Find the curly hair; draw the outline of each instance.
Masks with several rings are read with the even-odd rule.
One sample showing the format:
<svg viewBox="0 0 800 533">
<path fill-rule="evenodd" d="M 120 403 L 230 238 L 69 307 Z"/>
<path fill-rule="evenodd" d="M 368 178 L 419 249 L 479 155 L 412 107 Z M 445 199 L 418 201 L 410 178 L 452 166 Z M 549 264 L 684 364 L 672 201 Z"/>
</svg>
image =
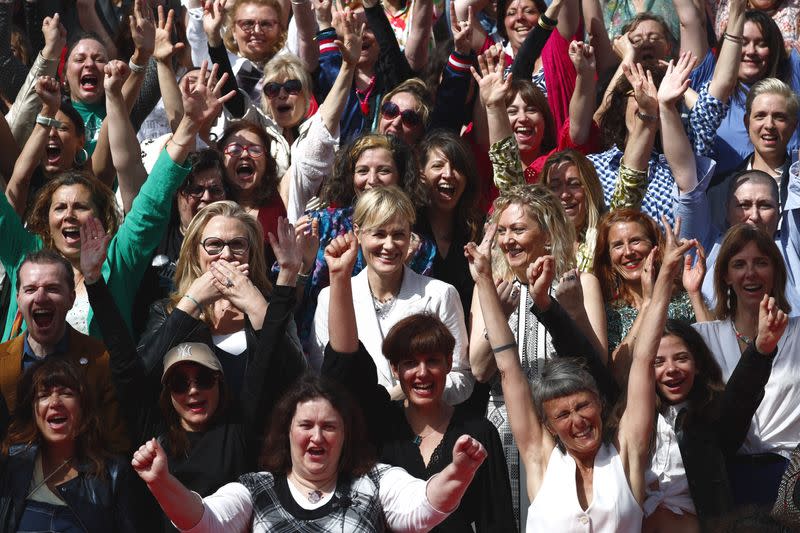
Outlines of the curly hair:
<svg viewBox="0 0 800 533">
<path fill-rule="evenodd" d="M 106 232 L 111 235 L 115 235 L 119 227 L 121 217 L 113 192 L 105 185 L 87 171 L 70 170 L 57 175 L 48 181 L 39 191 L 27 217 L 27 224 L 28 230 L 42 238 L 45 247 L 53 247 L 53 239 L 50 232 L 49 215 L 53 196 L 58 189 L 64 186 L 80 185 L 90 193 L 94 216 L 100 219 Z"/>
<path fill-rule="evenodd" d="M 227 11 L 225 21 L 225 31 L 223 35 L 223 42 L 226 48 L 232 52 L 241 55 L 238 45 L 234 37 L 234 29 L 236 15 L 240 7 L 252 4 L 269 7 L 275 11 L 281 30 L 281 34 L 269 51 L 267 55 L 267 59 L 274 57 L 285 45 L 288 33 L 286 28 L 283 25 L 283 11 L 282 4 L 277 0 L 236 0 L 233 4 Z"/>
<path fill-rule="evenodd" d="M 344 434 L 343 444 L 338 466 L 339 475 L 356 477 L 365 474 L 374 466 L 376 456 L 367 436 L 367 431 L 361 410 L 349 393 L 336 382 L 325 377 L 307 373 L 299 378 L 287 391 L 272 412 L 270 427 L 262 453 L 262 465 L 264 469 L 275 474 L 288 474 L 292 467 L 290 433 L 292 421 L 300 403 L 321 399 L 327 400 L 342 418 Z"/>
<path fill-rule="evenodd" d="M 46 392 L 55 387 L 64 387 L 72 390 L 78 400 L 80 411 L 74 438 L 75 442 L 75 455 L 82 464 L 87 464 L 91 475 L 101 477 L 105 475 L 105 467 L 108 457 L 106 436 L 100 423 L 98 399 L 92 391 L 85 373 L 75 363 L 64 357 L 48 357 L 36 362 L 26 370 L 17 386 L 17 402 L 6 437 L 3 443 L 3 454 L 7 456 L 11 446 L 20 445 L 46 447 L 48 443 L 39 432 L 36 421 L 36 409 L 37 397 L 40 392 Z"/>
<path fill-rule="evenodd" d="M 254 194 L 254 202 L 258 205 L 263 205 L 278 193 L 279 176 L 277 174 L 277 163 L 270 153 L 270 148 L 273 143 L 273 138 L 265 129 L 254 123 L 242 119 L 231 121 L 217 141 L 217 149 L 222 153 L 230 137 L 241 132 L 251 132 L 259 137 L 264 147 L 264 156 L 266 163 L 265 173 L 260 178 Z M 232 186 L 231 179 L 226 170 L 224 174 L 226 189 L 235 194 L 237 190 Z"/>
<path fill-rule="evenodd" d="M 323 184 L 320 194 L 320 199 L 325 203 L 341 207 L 353 206 L 357 195 L 354 185 L 355 166 L 360 158 L 367 150 L 376 149 L 384 149 L 390 152 L 398 172 L 399 180 L 397 184 L 411 199 L 413 203 L 418 209 L 428 204 L 427 191 L 421 179 L 417 159 L 413 151 L 399 137 L 370 133 L 357 137 L 348 145 L 339 150 L 337 154 L 332 177 Z"/>
</svg>

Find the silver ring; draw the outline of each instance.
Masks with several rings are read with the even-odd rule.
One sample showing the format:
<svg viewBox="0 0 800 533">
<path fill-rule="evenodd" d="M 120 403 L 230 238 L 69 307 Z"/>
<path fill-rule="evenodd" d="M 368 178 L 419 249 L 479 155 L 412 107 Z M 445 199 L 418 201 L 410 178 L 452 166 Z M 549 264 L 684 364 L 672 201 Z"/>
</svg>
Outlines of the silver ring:
<svg viewBox="0 0 800 533">
<path fill-rule="evenodd" d="M 226 287 L 230 288 L 233 287 L 234 284 L 230 277 L 226 278 Z"/>
</svg>

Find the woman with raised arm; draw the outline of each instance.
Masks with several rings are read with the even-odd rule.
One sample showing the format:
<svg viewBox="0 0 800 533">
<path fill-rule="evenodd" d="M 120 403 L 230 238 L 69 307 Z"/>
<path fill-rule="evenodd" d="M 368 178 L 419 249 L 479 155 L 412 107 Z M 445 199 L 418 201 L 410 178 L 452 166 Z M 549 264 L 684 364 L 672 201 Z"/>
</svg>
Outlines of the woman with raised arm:
<svg viewBox="0 0 800 533">
<path fill-rule="evenodd" d="M 165 448 L 170 472 L 192 490 L 203 496 L 211 494 L 224 484 L 255 468 L 265 422 L 281 395 L 305 369 L 303 354 L 278 351 L 283 333 L 292 317 L 295 281 L 300 268 L 303 236 L 297 236 L 291 226 L 283 220 L 279 224 L 279 233 L 273 240 L 281 270 L 263 321 L 258 344 L 250 355 L 247 375 L 239 391 L 231 389 L 224 368 L 211 346 L 198 342 L 182 342 L 163 354 L 163 373 L 149 372 L 136 350 L 134 342 L 119 318 L 120 313 L 110 292 L 99 274 L 108 240 L 99 221 L 91 217 L 82 228 L 81 267 L 88 285 L 90 300 L 97 311 L 100 328 L 111 355 L 111 371 L 116 393 L 133 442 L 142 442 L 156 436 Z M 228 291 L 227 279 L 214 267 L 212 282 L 217 291 Z M 168 531 L 175 529 L 163 518 L 157 526 L 159 530 Z M 246 276 L 239 274 L 233 277 L 239 285 L 252 283 Z"/>
<path fill-rule="evenodd" d="M 603 406 L 595 379 L 577 363 L 571 360 L 549 361 L 532 388 L 520 365 L 512 332 L 508 326 L 492 278 L 490 252 L 496 227 L 490 226 L 480 247 L 471 242 L 467 248 L 490 344 L 499 370 L 512 430 L 527 474 L 526 486 L 531 502 L 526 523 L 528 530 L 566 531 L 581 523 L 600 531 L 637 532 L 641 530 L 642 507 L 645 497 L 645 475 L 655 408 L 655 386 L 652 367 L 653 356 L 666 316 L 666 309 L 676 269 L 674 264 L 662 270 L 654 290 L 656 304 L 646 312 L 647 326 L 635 351 L 627 391 L 627 403 L 617 428 L 609 428 L 603 415 Z M 552 278 L 552 264 L 547 260 L 528 268 L 528 288 L 537 305 L 548 305 L 547 286 Z M 690 245 L 686 244 L 675 252 L 681 258 Z"/>
<path fill-rule="evenodd" d="M 181 87 L 185 112 L 178 128 L 159 158 L 124 221 L 120 225 L 113 193 L 96 179 L 74 172 L 65 173 L 47 183 L 36 198 L 25 227 L 2 194 L 0 198 L 0 230 L 6 237 L 0 241 L 0 259 L 12 283 L 16 283 L 17 265 L 26 252 L 46 246 L 54 247 L 72 263 L 76 278 L 77 300 L 67 319 L 76 330 L 99 336 L 79 269 L 81 244 L 79 229 L 89 215 L 100 218 L 107 232 L 113 235 L 102 273 L 118 303 L 127 326 L 132 330 L 131 317 L 134 298 L 153 251 L 158 244 L 168 220 L 170 201 L 190 169 L 183 165 L 200 127 L 209 115 L 215 114 L 230 95 L 221 96 L 221 84 L 203 66 L 193 90 L 189 88 L 189 80 L 185 79 Z M 16 303 L 12 299 L 2 339 L 11 338 L 25 328 L 18 315 Z"/>
<path fill-rule="evenodd" d="M 481 443 L 488 451 L 488 458 L 478 470 L 459 507 L 441 524 L 435 528 L 435 532 L 466 531 L 473 523 L 477 532 L 510 532 L 516 529 L 512 507 L 508 475 L 501 443 L 493 425 L 467 402 L 452 406 L 443 399 L 447 376 L 452 367 L 455 339 L 443 322 L 431 313 L 412 314 L 396 323 L 389 331 L 383 343 L 383 351 L 407 401 L 394 401 L 379 382 L 376 364 L 360 340 L 350 274 L 358 254 L 357 239 L 351 233 L 337 238 L 325 249 L 331 275 L 329 321 L 330 339 L 326 349 L 323 374 L 340 382 L 352 393 L 364 411 L 369 434 L 382 462 L 403 468 L 416 477 L 427 479 L 441 471 L 452 461 L 450 451 L 460 435 L 467 434 Z"/>
<path fill-rule="evenodd" d="M 141 446 L 133 455 L 133 465 L 174 525 L 181 531 L 205 532 L 328 531 L 427 531 L 442 521 L 458 506 L 476 471 L 486 457 L 486 451 L 480 443 L 467 435 L 461 436 L 454 445 L 451 463 L 426 482 L 411 476 L 402 469 L 374 462 L 367 442 L 363 419 L 356 404 L 336 383 L 322 378 L 306 376 L 294 384 L 275 409 L 267 442 L 266 471 L 246 474 L 203 499 L 188 489 L 169 473 L 166 456 L 160 444 L 154 439 Z"/>
</svg>

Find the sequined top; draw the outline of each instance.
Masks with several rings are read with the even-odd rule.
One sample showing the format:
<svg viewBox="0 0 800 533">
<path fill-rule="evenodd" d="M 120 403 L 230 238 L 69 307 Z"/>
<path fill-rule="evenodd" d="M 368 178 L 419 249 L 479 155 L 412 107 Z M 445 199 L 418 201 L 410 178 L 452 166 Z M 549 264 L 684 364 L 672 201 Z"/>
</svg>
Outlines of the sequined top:
<svg viewBox="0 0 800 533">
<path fill-rule="evenodd" d="M 626 304 L 618 305 L 612 303 L 606 305 L 609 353 L 612 353 L 629 332 L 634 322 L 638 315 L 638 309 Z M 696 318 L 687 292 L 682 291 L 671 299 L 668 309 L 668 318 L 681 320 L 690 323 L 694 323 Z"/>
</svg>

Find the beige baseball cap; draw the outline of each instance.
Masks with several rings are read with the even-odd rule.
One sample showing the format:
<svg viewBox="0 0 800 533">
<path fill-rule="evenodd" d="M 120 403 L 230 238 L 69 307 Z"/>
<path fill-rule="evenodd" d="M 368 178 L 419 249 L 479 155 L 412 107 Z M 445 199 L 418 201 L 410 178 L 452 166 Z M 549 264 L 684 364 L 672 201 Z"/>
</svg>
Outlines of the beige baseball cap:
<svg viewBox="0 0 800 533">
<path fill-rule="evenodd" d="M 193 362 L 199 364 L 217 372 L 223 372 L 220 362 L 210 347 L 203 343 L 192 342 L 188 343 L 182 343 L 169 350 L 164 357 L 163 362 L 164 368 L 162 376 L 162 384 L 164 383 L 166 375 L 170 368 L 176 364 L 184 362 Z"/>
</svg>

